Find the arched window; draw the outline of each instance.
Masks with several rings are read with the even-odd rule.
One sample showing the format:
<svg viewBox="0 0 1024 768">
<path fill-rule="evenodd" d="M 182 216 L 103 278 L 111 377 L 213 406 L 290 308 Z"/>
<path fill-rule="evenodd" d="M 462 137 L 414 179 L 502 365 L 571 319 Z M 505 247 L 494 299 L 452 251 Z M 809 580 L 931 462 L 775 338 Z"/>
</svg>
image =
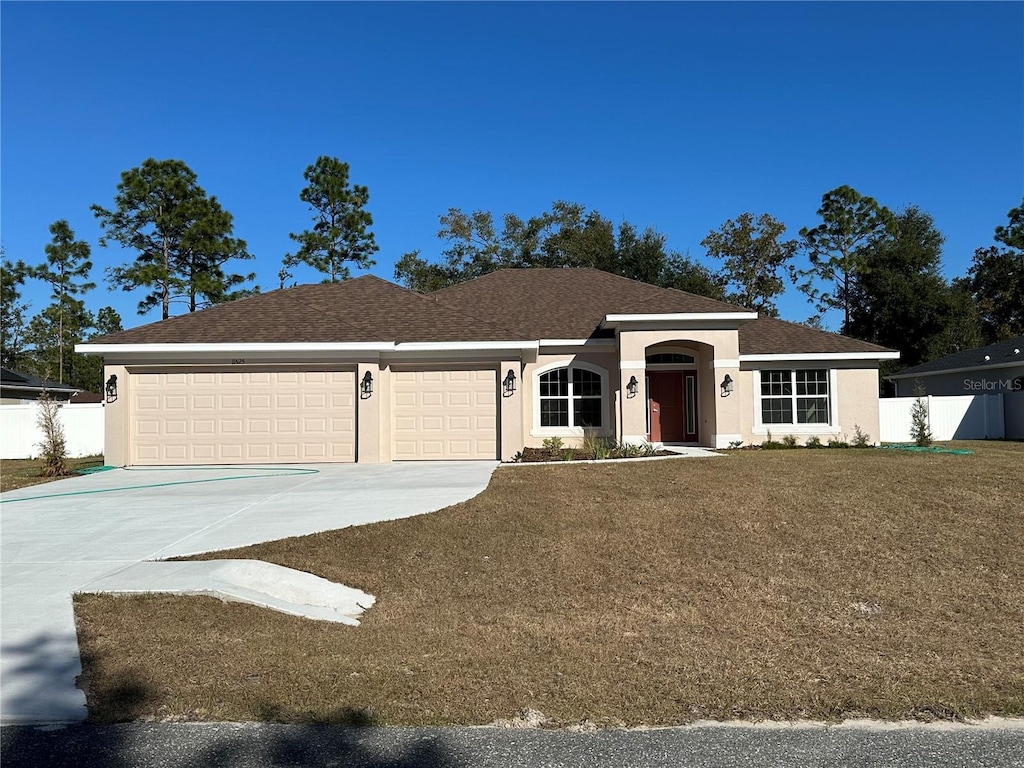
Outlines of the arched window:
<svg viewBox="0 0 1024 768">
<path fill-rule="evenodd" d="M 577 366 L 565 366 L 542 372 L 538 377 L 539 413 L 539 426 L 543 428 L 561 427 L 572 428 L 599 428 L 603 426 L 603 377 L 597 371 Z"/>
</svg>

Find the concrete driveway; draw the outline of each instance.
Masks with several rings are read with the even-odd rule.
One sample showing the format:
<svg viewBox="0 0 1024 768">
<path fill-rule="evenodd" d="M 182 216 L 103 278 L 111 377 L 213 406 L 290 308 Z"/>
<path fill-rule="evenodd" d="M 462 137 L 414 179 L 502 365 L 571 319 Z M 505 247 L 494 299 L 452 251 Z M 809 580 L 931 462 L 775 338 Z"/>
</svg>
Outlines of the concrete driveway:
<svg viewBox="0 0 1024 768">
<path fill-rule="evenodd" d="M 322 464 L 305 467 L 208 467 L 172 469 L 117 469 L 6 493 L 0 499 L 0 723 L 81 721 L 86 715 L 84 694 L 74 684 L 81 673 L 71 596 L 96 580 L 139 562 L 204 552 L 430 512 L 473 497 L 486 487 L 496 462 L 433 462 L 377 465 Z"/>
</svg>

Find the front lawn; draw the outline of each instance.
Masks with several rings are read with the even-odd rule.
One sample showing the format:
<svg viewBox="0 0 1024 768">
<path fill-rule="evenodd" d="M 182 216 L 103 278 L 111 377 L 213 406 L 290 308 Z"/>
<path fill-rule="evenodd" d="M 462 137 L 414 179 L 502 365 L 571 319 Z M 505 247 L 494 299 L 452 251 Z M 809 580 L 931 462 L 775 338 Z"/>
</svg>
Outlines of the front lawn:
<svg viewBox="0 0 1024 768">
<path fill-rule="evenodd" d="M 483 495 L 437 514 L 291 539 L 210 555 L 267 559 L 366 590 L 378 598 L 359 629 L 307 621 L 248 606 L 200 598 L 82 596 L 76 604 L 90 713 L 97 722 L 132 718 L 376 722 L 393 724 L 488 723 L 530 706 L 562 725 L 582 722 L 666 725 L 706 718 L 964 717 L 1024 714 L 1024 443 L 971 443 L 972 456 L 866 450 L 735 452 L 727 458 L 585 465 L 499 468 Z"/>
<path fill-rule="evenodd" d="M 39 459 L 18 459 L 6 460 L 0 461 L 0 492 L 4 492 L 34 485 L 51 482 L 63 478 L 47 477 L 42 475 L 43 461 Z M 100 466 L 104 463 L 102 455 L 82 458 L 68 459 L 68 465 L 76 472 L 83 469 Z"/>
</svg>

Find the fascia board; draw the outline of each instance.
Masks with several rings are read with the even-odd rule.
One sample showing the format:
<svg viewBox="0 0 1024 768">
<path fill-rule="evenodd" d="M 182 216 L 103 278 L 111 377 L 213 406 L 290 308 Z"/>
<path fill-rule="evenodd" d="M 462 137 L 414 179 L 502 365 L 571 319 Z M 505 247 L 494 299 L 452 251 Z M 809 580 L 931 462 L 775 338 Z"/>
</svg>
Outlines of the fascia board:
<svg viewBox="0 0 1024 768">
<path fill-rule="evenodd" d="M 722 312 L 712 313 L 688 312 L 686 313 L 653 313 L 631 314 L 609 314 L 605 316 L 603 324 L 611 325 L 623 323 L 670 322 L 694 322 L 698 321 L 709 322 L 744 322 L 758 319 L 758 312 Z"/>
<path fill-rule="evenodd" d="M 393 349 L 394 353 L 409 352 L 452 351 L 501 351 L 538 350 L 538 341 L 478 341 L 476 342 L 407 342 L 396 344 Z"/>
<path fill-rule="evenodd" d="M 617 341 L 613 338 L 589 338 L 587 339 L 541 339 L 538 343 L 540 347 L 568 347 L 591 346 L 614 346 Z"/>
<path fill-rule="evenodd" d="M 983 371 L 1011 367 L 1015 367 L 1024 365 L 1024 359 L 1020 360 L 986 364 L 974 366 L 944 369 L 930 371 L 917 373 L 902 373 L 894 374 L 884 377 L 887 379 L 907 379 L 949 374 Z"/>
<path fill-rule="evenodd" d="M 884 352 L 821 353 L 798 353 L 786 354 L 782 353 L 768 354 L 739 354 L 739 362 L 770 362 L 793 361 L 832 361 L 898 359 L 900 355 L 899 351 Z"/>
<path fill-rule="evenodd" d="M 88 343 L 76 344 L 75 351 L 80 353 L 98 355 L 185 354 L 220 353 L 297 352 L 318 352 L 322 351 L 353 352 L 389 352 L 395 350 L 395 344 L 391 342 L 306 342 L 302 343 L 190 343 L 94 344 Z"/>
</svg>

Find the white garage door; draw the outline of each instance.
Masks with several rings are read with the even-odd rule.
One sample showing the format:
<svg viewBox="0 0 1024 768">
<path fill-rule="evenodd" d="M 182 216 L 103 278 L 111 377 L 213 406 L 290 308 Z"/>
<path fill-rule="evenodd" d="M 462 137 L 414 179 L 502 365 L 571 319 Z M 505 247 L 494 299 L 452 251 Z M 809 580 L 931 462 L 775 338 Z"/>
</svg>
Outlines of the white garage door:
<svg viewBox="0 0 1024 768">
<path fill-rule="evenodd" d="M 350 462 L 355 460 L 354 373 L 350 371 L 283 371 L 279 370 L 134 373 L 130 375 L 131 409 L 130 418 L 131 460 L 134 465 L 162 465 L 324 462 Z"/>
<path fill-rule="evenodd" d="M 424 371 L 398 371 L 393 374 L 393 459 L 398 460 L 414 460 L 497 459 L 496 370 L 452 370 Z"/>
</svg>

